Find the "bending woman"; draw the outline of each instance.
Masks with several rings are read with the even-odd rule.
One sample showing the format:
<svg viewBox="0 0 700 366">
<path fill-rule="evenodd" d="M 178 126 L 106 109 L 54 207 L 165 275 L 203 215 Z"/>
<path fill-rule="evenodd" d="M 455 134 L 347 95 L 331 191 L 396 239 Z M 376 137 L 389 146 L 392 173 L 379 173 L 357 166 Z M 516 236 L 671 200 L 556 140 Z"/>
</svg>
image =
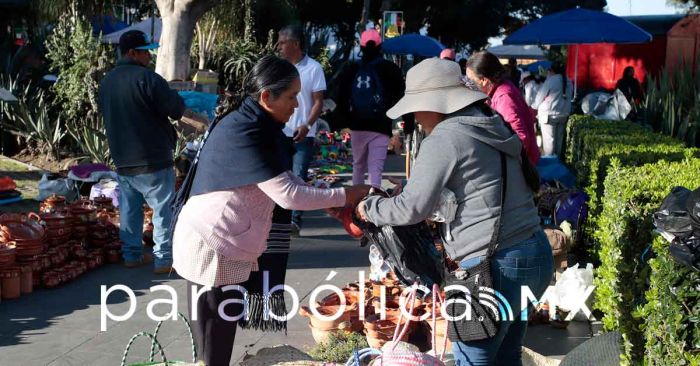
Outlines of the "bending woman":
<svg viewBox="0 0 700 366">
<path fill-rule="evenodd" d="M 490 259 L 491 273 L 494 289 L 500 292 L 515 309 L 520 307 L 521 286 L 527 286 L 538 299 L 544 293 L 553 273 L 553 259 L 548 241 L 540 226 L 531 188 L 527 183 L 521 165 L 522 145 L 517 135 L 511 133 L 500 117 L 485 104 L 486 95 L 468 89 L 461 83 L 459 66 L 454 62 L 429 58 L 408 71 L 406 95 L 386 113 L 391 117 L 413 112 L 417 121 L 429 135 L 423 141 L 410 178 L 400 194 L 391 198 L 370 197 L 359 204 L 357 211 L 359 217 L 376 225 L 400 226 L 418 223 L 428 218 L 439 202 L 442 190 L 446 188 L 455 193 L 458 204 L 454 220 L 449 224 L 450 235 L 445 235 L 446 226 L 441 227 L 446 253 L 464 269 L 472 268 L 484 260 L 492 237 L 497 237 L 495 253 Z M 478 341 L 453 342 L 453 350 L 457 365 L 521 365 L 521 348 L 527 325 L 517 317 L 516 321 L 500 321 L 495 337 Z M 494 235 L 495 227 L 500 227 L 498 234 Z M 502 188 L 506 194 L 502 203 Z"/>
<path fill-rule="evenodd" d="M 291 146 L 282 131 L 285 122 L 289 119 L 297 105 L 297 95 L 301 86 L 298 72 L 292 64 L 275 56 L 266 56 L 255 65 L 248 77 L 243 90 L 220 120 L 208 134 L 195 165 L 183 186 L 189 189 L 188 199 L 179 213 L 174 231 L 174 269 L 188 281 L 188 300 L 193 331 L 200 359 L 210 366 L 229 365 L 238 321 L 243 317 L 243 290 L 225 286 L 242 284 L 257 267 L 257 259 L 265 250 L 275 203 L 286 209 L 311 210 L 355 204 L 370 190 L 368 186 L 324 190 L 309 187 L 288 170 L 286 164 Z"/>
</svg>

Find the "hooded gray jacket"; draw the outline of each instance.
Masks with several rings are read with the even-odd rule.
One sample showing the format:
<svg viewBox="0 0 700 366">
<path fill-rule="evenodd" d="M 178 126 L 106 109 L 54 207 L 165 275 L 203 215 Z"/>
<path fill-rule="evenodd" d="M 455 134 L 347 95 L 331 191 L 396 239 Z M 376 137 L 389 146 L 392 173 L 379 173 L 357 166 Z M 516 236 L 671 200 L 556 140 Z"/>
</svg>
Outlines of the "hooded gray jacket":
<svg viewBox="0 0 700 366">
<path fill-rule="evenodd" d="M 446 188 L 455 193 L 458 205 L 454 220 L 450 225 L 452 240 L 446 240 L 445 249 L 450 258 L 458 262 L 485 254 L 493 233 L 495 222 L 499 214 L 501 173 L 500 151 L 505 152 L 508 171 L 505 208 L 497 250 L 505 249 L 529 238 L 540 229 L 539 220 L 532 193 L 525 181 L 520 164 L 521 143 L 518 136 L 509 131 L 499 116 L 487 117 L 476 107 L 470 107 L 463 111 L 451 116 L 437 125 L 429 136 L 423 140 L 411 176 L 401 194 L 392 198 L 370 197 L 366 202 L 366 213 L 369 221 L 377 225 L 403 226 L 417 223 L 429 217 L 438 205 L 441 191 Z"/>
</svg>

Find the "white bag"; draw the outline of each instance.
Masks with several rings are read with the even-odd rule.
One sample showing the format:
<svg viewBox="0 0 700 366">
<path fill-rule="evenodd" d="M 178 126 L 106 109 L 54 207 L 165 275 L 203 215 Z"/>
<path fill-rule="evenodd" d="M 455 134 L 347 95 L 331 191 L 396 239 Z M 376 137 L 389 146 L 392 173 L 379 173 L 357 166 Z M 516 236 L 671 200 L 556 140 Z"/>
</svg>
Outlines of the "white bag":
<svg viewBox="0 0 700 366">
<path fill-rule="evenodd" d="M 585 269 L 580 269 L 578 263 L 566 269 L 557 282 L 555 286 L 555 295 L 557 298 L 556 306 L 565 311 L 570 311 L 573 309 L 578 309 L 581 299 L 584 295 L 589 287 L 593 285 L 593 265 L 589 262 Z M 577 321 L 587 321 L 587 316 L 580 311 L 573 318 Z M 586 304 L 589 309 L 592 309 L 592 295 L 586 300 Z"/>
<path fill-rule="evenodd" d="M 38 187 L 39 193 L 37 199 L 38 201 L 42 201 L 54 194 L 66 197 L 65 198 L 68 203 L 77 199 L 79 195 L 79 191 L 73 180 L 65 178 L 50 180 L 48 173 L 43 174 L 41 179 L 38 183 Z"/>
</svg>

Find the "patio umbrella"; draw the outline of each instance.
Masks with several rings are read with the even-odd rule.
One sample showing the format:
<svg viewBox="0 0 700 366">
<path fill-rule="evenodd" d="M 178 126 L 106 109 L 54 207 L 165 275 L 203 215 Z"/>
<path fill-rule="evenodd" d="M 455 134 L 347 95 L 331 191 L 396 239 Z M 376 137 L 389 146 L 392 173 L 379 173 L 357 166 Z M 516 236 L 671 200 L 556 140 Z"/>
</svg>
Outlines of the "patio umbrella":
<svg viewBox="0 0 700 366">
<path fill-rule="evenodd" d="M 486 50 L 500 58 L 509 58 L 511 57 L 523 59 L 528 59 L 543 60 L 546 58 L 544 53 L 542 49 L 538 46 L 534 45 L 500 45 L 496 46 L 490 47 Z"/>
<path fill-rule="evenodd" d="M 643 43 L 651 41 L 652 35 L 624 19 L 608 13 L 580 8 L 575 8 L 545 16 L 528 24 L 504 39 L 503 44 L 557 45 L 601 43 L 614 43 L 618 44 L 631 43 Z M 578 47 L 576 47 L 575 74 L 575 80 L 577 75 L 578 55 Z"/>
<path fill-rule="evenodd" d="M 382 45 L 382 49 L 385 53 L 394 54 L 406 54 L 417 55 L 425 57 L 431 57 L 438 56 L 445 46 L 435 39 L 430 37 L 417 34 L 409 34 L 401 36 L 395 37 L 384 41 Z"/>
</svg>

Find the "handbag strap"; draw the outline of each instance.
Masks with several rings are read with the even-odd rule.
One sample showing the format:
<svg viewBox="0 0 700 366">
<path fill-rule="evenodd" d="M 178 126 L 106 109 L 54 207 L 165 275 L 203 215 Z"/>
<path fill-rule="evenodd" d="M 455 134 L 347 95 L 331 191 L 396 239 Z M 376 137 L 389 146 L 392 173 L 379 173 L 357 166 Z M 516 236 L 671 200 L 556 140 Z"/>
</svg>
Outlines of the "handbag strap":
<svg viewBox="0 0 700 366">
<path fill-rule="evenodd" d="M 500 153 L 501 167 L 501 177 L 502 175 L 500 191 L 501 202 L 498 216 L 495 223 L 493 232 L 490 243 L 489 243 L 486 255 L 486 258 L 489 259 L 493 256 L 495 252 L 497 247 L 500 234 L 501 227 L 501 223 L 505 206 L 506 193 L 507 181 L 507 165 L 505 153 L 501 151 Z"/>
</svg>

